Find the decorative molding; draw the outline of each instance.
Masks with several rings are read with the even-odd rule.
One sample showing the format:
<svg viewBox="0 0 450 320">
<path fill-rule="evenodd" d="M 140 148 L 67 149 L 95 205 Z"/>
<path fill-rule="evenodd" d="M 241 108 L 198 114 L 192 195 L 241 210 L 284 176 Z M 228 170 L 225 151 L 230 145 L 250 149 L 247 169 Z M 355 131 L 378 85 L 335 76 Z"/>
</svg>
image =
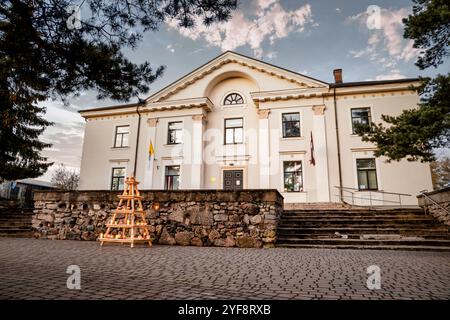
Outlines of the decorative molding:
<svg viewBox="0 0 450 320">
<path fill-rule="evenodd" d="M 226 155 L 224 156 L 216 156 L 216 161 L 220 163 L 236 161 L 250 161 L 248 160 L 252 157 L 249 155 Z"/>
<path fill-rule="evenodd" d="M 315 116 L 320 115 L 324 115 L 324 113 L 326 109 L 325 105 L 315 105 L 311 107 L 313 108 L 312 109 Z"/>
<path fill-rule="evenodd" d="M 293 73 L 288 71 L 286 72 L 277 67 L 264 66 L 263 63 L 259 63 L 252 61 L 248 62 L 241 58 L 226 58 L 221 61 L 211 61 L 212 65 L 202 71 L 199 69 L 196 76 L 194 72 L 185 77 L 178 80 L 171 88 L 169 87 L 154 95 L 148 98 L 148 101 L 153 101 L 160 102 L 164 100 L 192 84 L 202 79 L 216 70 L 227 64 L 235 63 L 253 70 L 294 83 L 295 83 L 305 88 L 314 88 L 315 86 L 305 83 L 309 81 L 317 83 L 317 87 L 321 85 L 317 80 L 306 79 L 301 82 L 300 75 L 296 78 L 295 75 L 289 76 L 282 73 Z M 322 84 L 323 87 L 326 84 Z"/>
<path fill-rule="evenodd" d="M 121 163 L 122 162 L 129 162 L 130 159 L 110 159 L 109 162 Z"/>
<path fill-rule="evenodd" d="M 141 112 L 149 112 L 160 111 L 181 109 L 200 108 L 200 107 L 204 109 L 208 112 L 212 110 L 213 104 L 208 97 L 198 97 L 196 98 L 184 99 L 167 101 L 161 102 L 148 102 L 141 110 Z"/>
<path fill-rule="evenodd" d="M 178 160 L 183 159 L 183 155 L 177 155 L 175 156 L 162 156 L 161 159 L 163 161 Z"/>
<path fill-rule="evenodd" d="M 205 115 L 201 114 L 197 115 L 193 115 L 192 118 L 193 121 L 205 121 L 206 119 Z"/>
<path fill-rule="evenodd" d="M 287 155 L 302 154 L 306 154 L 306 151 L 304 150 L 298 150 L 296 151 L 279 151 L 279 154 L 282 155 Z"/>
<path fill-rule="evenodd" d="M 259 119 L 268 119 L 268 117 L 270 113 L 270 109 L 261 109 L 263 110 L 258 110 Z"/>
<path fill-rule="evenodd" d="M 149 118 L 147 121 L 147 122 L 150 128 L 151 127 L 156 127 L 156 126 L 158 122 L 158 118 Z"/>
<path fill-rule="evenodd" d="M 268 91 L 252 92 L 250 94 L 252 98 L 255 103 L 260 102 L 266 102 L 283 101 L 295 99 L 299 99 L 320 98 L 328 93 L 328 88 L 320 87 L 314 87 L 312 88 L 303 88 L 289 89 Z"/>
<path fill-rule="evenodd" d="M 353 152 L 373 152 L 377 150 L 377 148 L 375 147 L 362 147 L 358 148 L 351 148 L 349 149 Z"/>
</svg>

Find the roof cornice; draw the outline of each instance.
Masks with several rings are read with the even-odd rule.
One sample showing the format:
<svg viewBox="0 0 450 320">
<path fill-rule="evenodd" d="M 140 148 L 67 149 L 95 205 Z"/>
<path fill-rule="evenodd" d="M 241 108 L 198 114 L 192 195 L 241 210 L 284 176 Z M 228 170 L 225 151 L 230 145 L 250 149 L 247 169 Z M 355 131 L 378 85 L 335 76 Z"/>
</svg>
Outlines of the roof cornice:
<svg viewBox="0 0 450 320">
<path fill-rule="evenodd" d="M 230 51 L 228 51 L 213 59 L 157 92 L 146 99 L 147 102 L 159 102 L 167 98 L 190 85 L 203 78 L 214 71 L 229 63 L 236 63 L 242 66 L 286 80 L 290 82 L 296 83 L 302 87 L 311 88 L 319 86 L 327 88 L 328 84 L 319 80 L 305 76 L 301 74 L 255 59 Z"/>
</svg>

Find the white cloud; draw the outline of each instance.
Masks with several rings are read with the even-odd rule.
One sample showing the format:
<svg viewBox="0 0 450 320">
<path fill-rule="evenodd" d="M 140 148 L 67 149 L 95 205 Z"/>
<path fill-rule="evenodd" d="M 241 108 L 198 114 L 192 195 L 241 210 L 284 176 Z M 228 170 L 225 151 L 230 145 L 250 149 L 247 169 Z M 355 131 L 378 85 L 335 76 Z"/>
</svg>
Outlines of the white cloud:
<svg viewBox="0 0 450 320">
<path fill-rule="evenodd" d="M 175 51 L 175 47 L 174 49 L 173 45 L 169 44 L 166 46 L 166 49 L 172 53 L 176 52 Z"/>
<path fill-rule="evenodd" d="M 207 27 L 197 20 L 194 28 L 188 29 L 179 27 L 176 21 L 168 21 L 167 23 L 170 29 L 176 30 L 182 35 L 193 40 L 203 39 L 211 46 L 215 46 L 220 48 L 224 51 L 234 49 L 242 46 L 249 45 L 257 57 L 262 57 L 264 53 L 262 47 L 263 42 L 267 40 L 272 44 L 278 39 L 284 38 L 293 32 L 303 32 L 306 24 L 315 22 L 312 19 L 311 6 L 306 4 L 292 11 L 286 11 L 277 1 L 265 0 L 258 0 L 255 13 L 252 17 L 239 10 L 234 13 L 230 20 L 224 23 L 216 23 Z"/>
<path fill-rule="evenodd" d="M 338 7 L 334 9 L 336 10 L 335 11 L 338 13 L 342 12 L 340 11 L 342 10 Z"/>
<path fill-rule="evenodd" d="M 263 9 L 267 8 L 274 3 L 278 1 L 276 0 L 258 0 L 258 2 L 257 2 L 260 8 L 261 7 Z"/>
<path fill-rule="evenodd" d="M 272 59 L 276 58 L 277 56 L 277 52 L 273 51 L 271 51 L 267 53 L 266 56 L 267 58 Z"/>
<path fill-rule="evenodd" d="M 56 164 L 63 163 L 69 168 L 79 168 L 81 161 L 82 143 L 85 123 L 83 118 L 79 114 L 73 106 L 64 106 L 61 102 L 48 100 L 38 105 L 46 107 L 45 119 L 54 122 L 54 125 L 47 127 L 39 139 L 52 144 L 52 146 L 43 150 L 42 155 L 49 158 L 47 159 Z M 50 180 L 53 169 L 51 167 L 44 176 L 39 178 L 43 180 Z M 81 95 L 86 97 L 86 94 Z"/>
<path fill-rule="evenodd" d="M 368 81 L 373 80 L 392 80 L 405 78 L 406 76 L 401 73 L 400 70 L 396 69 L 394 69 L 389 72 L 389 73 L 377 75 L 375 78 L 376 79 L 367 79 Z"/>
<path fill-rule="evenodd" d="M 358 58 L 366 57 L 371 61 L 378 63 L 387 68 L 395 66 L 397 62 L 401 61 L 408 62 L 416 58 L 419 53 L 418 49 L 413 48 L 413 40 L 408 41 L 403 38 L 403 34 L 404 26 L 402 22 L 403 18 L 408 16 L 410 9 L 404 8 L 396 10 L 389 10 L 381 8 L 381 29 L 376 29 L 368 30 L 369 34 L 366 47 L 360 50 L 351 50 L 350 53 L 353 57 Z M 351 22 L 356 21 L 366 28 L 366 23 L 368 15 L 365 11 L 346 19 Z"/>
</svg>

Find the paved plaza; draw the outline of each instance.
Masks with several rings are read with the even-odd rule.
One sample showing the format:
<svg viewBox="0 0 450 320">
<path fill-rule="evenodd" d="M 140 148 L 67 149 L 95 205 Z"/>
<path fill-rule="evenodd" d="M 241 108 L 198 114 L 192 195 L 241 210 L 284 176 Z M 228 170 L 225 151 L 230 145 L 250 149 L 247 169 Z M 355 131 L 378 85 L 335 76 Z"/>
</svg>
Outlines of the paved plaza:
<svg viewBox="0 0 450 320">
<path fill-rule="evenodd" d="M 96 242 L 0 238 L 0 299 L 7 299 L 450 299 L 450 252 L 391 251 L 381 250 L 290 249 L 286 248 L 266 249 L 250 249 L 203 247 L 160 246 L 131 248 L 119 245 L 110 245 L 102 247 Z M 81 290 L 69 290 L 66 284 L 69 276 L 66 272 L 68 265 L 79 265 L 81 272 Z M 365 270 L 372 265 L 381 267 L 381 290 L 369 290 L 366 283 L 368 275 Z"/>
</svg>

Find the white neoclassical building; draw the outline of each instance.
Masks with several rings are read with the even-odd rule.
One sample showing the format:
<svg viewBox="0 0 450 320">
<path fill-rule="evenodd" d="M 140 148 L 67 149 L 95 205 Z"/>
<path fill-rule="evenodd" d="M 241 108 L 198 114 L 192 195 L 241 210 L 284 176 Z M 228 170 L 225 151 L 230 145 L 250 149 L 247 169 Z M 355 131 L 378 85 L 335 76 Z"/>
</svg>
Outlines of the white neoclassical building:
<svg viewBox="0 0 450 320">
<path fill-rule="evenodd" d="M 81 114 L 86 120 L 80 182 L 80 190 L 121 189 L 125 176 L 135 174 L 143 189 L 278 189 L 287 202 L 319 202 L 338 201 L 341 197 L 351 203 L 385 205 L 394 204 L 400 199 L 402 203 L 417 204 L 416 196 L 422 189 L 431 189 L 431 176 L 428 164 L 404 161 L 387 163 L 385 159 L 373 157 L 374 146 L 361 140 L 353 131 L 355 123 L 380 122 L 382 114 L 396 115 L 417 105 L 420 97 L 409 87 L 417 83 L 417 79 L 359 82 L 342 82 L 342 70 L 334 70 L 335 83 L 328 83 L 233 52 L 225 52 L 139 103 L 82 110 Z M 401 196 L 396 193 L 409 194 L 413 196 Z"/>
</svg>

